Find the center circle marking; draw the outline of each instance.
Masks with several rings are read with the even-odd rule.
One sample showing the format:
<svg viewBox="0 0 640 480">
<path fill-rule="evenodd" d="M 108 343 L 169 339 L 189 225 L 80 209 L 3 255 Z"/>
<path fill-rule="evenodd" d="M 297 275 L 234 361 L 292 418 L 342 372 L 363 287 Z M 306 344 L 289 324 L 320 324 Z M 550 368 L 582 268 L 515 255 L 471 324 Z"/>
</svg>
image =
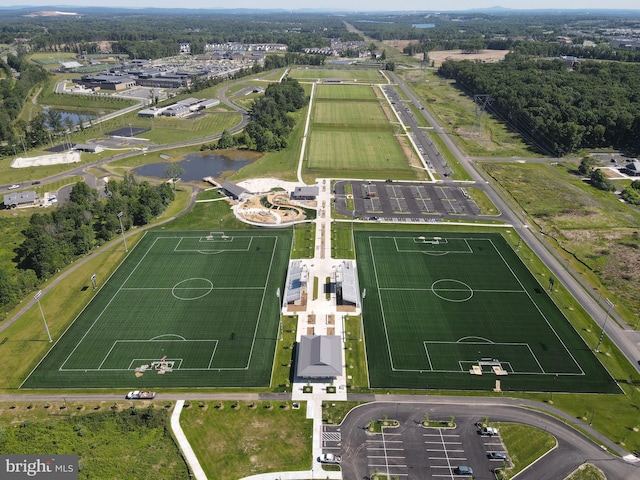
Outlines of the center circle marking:
<svg viewBox="0 0 640 480">
<path fill-rule="evenodd" d="M 432 292 L 438 297 L 444 300 L 454 302 L 463 302 L 471 299 L 473 295 L 473 291 L 469 285 L 461 281 L 453 279 L 441 279 L 434 282 L 431 287 Z"/>
<path fill-rule="evenodd" d="M 205 278 L 189 278 L 177 283 L 171 290 L 173 296 L 180 300 L 194 300 L 202 298 L 210 293 L 213 289 L 213 283 L 209 280 Z"/>
</svg>

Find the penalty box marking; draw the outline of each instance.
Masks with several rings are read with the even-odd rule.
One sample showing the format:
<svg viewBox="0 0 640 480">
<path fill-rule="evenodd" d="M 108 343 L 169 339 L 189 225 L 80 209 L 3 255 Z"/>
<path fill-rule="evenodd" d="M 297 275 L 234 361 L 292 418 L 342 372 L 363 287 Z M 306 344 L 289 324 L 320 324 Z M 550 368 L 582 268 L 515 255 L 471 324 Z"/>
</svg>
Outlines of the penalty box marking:
<svg viewBox="0 0 640 480">
<path fill-rule="evenodd" d="M 446 370 L 434 369 L 429 350 L 429 345 L 455 345 L 456 350 L 463 346 L 473 346 L 474 349 L 480 346 L 490 346 L 493 348 L 501 346 L 505 346 L 509 349 L 520 350 L 524 349 L 535 362 L 540 370 L 539 372 L 534 372 L 514 371 L 510 362 L 500 362 L 509 365 L 511 373 L 542 374 L 546 374 L 545 370 L 540 364 L 535 354 L 528 343 L 524 343 L 516 342 L 512 343 L 508 342 L 507 343 L 486 341 L 482 342 L 436 341 L 423 341 L 423 345 L 425 350 L 425 354 L 429 363 L 430 371 L 437 372 L 458 372 L 455 370 Z M 476 358 L 472 360 L 457 360 L 458 364 L 462 363 L 477 364 L 482 358 Z"/>
<path fill-rule="evenodd" d="M 253 240 L 253 237 L 239 237 L 236 242 L 224 240 L 219 241 L 213 240 L 206 240 L 206 237 L 181 237 L 180 238 L 173 252 L 202 252 L 205 244 L 215 244 L 216 251 L 233 252 L 246 252 L 250 251 Z M 239 238 L 248 238 L 249 240 L 247 245 L 243 249 L 242 247 L 236 248 L 230 248 L 226 246 L 221 249 L 219 244 L 231 244 L 240 242 Z M 190 240 L 194 241 L 197 238 L 197 242 L 193 242 L 199 244 L 196 248 L 182 248 L 183 240 L 186 244 Z"/>
<path fill-rule="evenodd" d="M 176 344 L 214 342 L 208 364 L 207 368 L 188 368 L 190 367 L 181 368 L 181 366 L 177 367 L 182 370 L 210 370 L 217 348 L 219 340 L 215 339 L 207 340 L 177 340 L 173 339 L 167 340 L 155 340 L 118 340 L 114 341 L 111 347 L 96 370 L 123 371 L 129 370 L 132 368 L 124 369 L 103 369 L 102 367 L 112 353 L 114 349 L 118 348 L 119 344 L 134 343 L 139 344 L 162 343 L 166 343 L 170 342 Z M 157 358 L 150 361 L 160 360 Z M 85 370 L 83 369 L 74 369 L 77 370 Z M 184 360 L 181 360 L 181 365 Z"/>
<path fill-rule="evenodd" d="M 549 372 L 544 370 L 535 354 L 528 343 L 510 342 L 464 342 L 442 341 L 423 341 L 426 356 L 430 367 L 428 371 L 437 372 L 460 373 L 456 370 L 446 370 L 434 369 L 429 350 L 429 345 L 455 345 L 458 349 L 461 345 L 478 346 L 488 346 L 495 347 L 504 346 L 513 349 L 522 351 L 522 349 L 528 351 L 530 357 L 534 360 L 540 371 L 518 371 L 513 368 L 511 361 L 505 361 L 495 360 L 503 366 L 508 366 L 505 370 L 511 373 L 517 374 L 540 375 L 583 376 L 584 372 L 580 367 L 579 372 L 574 373 L 560 372 Z M 482 358 L 476 358 L 472 360 L 457 360 L 461 372 L 467 372 L 470 366 L 482 364 L 487 362 Z M 468 364 L 466 368 L 462 365 Z"/>
</svg>

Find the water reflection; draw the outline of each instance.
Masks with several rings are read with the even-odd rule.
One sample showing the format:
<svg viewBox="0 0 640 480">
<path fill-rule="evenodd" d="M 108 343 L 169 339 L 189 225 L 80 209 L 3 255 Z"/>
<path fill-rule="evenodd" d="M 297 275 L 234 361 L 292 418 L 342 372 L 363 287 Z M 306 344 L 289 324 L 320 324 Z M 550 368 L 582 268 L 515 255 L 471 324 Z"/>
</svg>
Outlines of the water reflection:
<svg viewBox="0 0 640 480">
<path fill-rule="evenodd" d="M 188 155 L 182 160 L 176 163 L 184 169 L 184 173 L 180 176 L 183 181 L 195 181 L 202 180 L 203 177 L 211 176 L 215 178 L 220 176 L 225 172 L 236 171 L 254 160 L 242 159 L 233 159 L 220 155 L 213 155 L 208 153 L 202 154 L 198 153 Z M 168 162 L 159 162 L 145 165 L 134 169 L 134 173 L 141 176 L 164 178 Z"/>
</svg>

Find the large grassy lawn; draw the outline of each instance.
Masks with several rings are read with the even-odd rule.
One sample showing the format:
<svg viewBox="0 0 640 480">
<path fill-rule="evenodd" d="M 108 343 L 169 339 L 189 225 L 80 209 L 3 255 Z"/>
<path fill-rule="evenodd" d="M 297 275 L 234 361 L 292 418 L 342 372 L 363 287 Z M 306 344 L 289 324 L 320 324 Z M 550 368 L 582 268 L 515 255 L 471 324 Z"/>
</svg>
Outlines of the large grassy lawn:
<svg viewBox="0 0 640 480">
<path fill-rule="evenodd" d="M 376 100 L 376 96 L 372 88 L 367 85 L 360 86 L 354 85 L 333 85 L 319 84 L 316 89 L 315 98 L 317 100 Z"/>
<path fill-rule="evenodd" d="M 307 80 L 319 80 L 334 79 L 344 81 L 353 82 L 386 83 L 386 81 L 377 69 L 351 68 L 318 68 L 309 67 L 305 68 L 295 68 L 290 71 L 289 77 L 297 79 L 302 81 Z"/>
<path fill-rule="evenodd" d="M 306 172 L 310 174 L 338 177 L 361 177 L 372 178 L 372 173 L 382 178 L 410 178 L 415 176 L 416 170 L 411 168 L 400 139 L 396 135 L 398 128 L 392 125 L 373 89 L 369 87 L 338 85 L 321 85 L 317 88 L 318 100 L 313 103 L 309 138 L 305 159 Z"/>
<path fill-rule="evenodd" d="M 335 170 L 334 176 L 348 177 L 351 171 L 388 172 L 395 170 L 409 170 L 409 166 L 398 143 L 393 135 L 389 132 L 322 131 L 313 131 L 310 137 L 307 158 L 307 163 L 309 170 Z"/>
</svg>

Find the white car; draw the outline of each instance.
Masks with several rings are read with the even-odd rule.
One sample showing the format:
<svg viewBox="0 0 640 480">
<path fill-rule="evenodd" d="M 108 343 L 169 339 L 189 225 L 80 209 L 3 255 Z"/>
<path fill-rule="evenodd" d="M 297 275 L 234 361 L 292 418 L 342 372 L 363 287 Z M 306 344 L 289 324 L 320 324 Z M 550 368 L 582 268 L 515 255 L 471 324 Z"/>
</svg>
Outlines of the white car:
<svg viewBox="0 0 640 480">
<path fill-rule="evenodd" d="M 341 456 L 330 453 L 323 453 L 318 459 L 320 463 L 329 464 L 340 464 L 341 462 Z"/>
<path fill-rule="evenodd" d="M 18 184 L 14 184 L 10 186 L 9 185 L 8 190 L 11 190 L 20 188 L 20 185 Z"/>
</svg>

